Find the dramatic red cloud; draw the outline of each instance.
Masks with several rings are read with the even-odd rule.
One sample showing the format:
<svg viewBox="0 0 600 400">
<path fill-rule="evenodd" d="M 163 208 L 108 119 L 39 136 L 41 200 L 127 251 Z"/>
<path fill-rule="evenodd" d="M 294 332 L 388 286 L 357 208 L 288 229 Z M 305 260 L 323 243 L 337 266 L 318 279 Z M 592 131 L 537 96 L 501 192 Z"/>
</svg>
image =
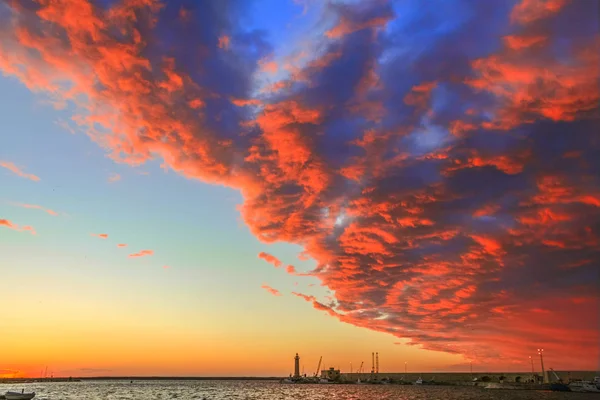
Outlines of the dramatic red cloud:
<svg viewBox="0 0 600 400">
<path fill-rule="evenodd" d="M 159 41 L 160 2 L 117 2 L 103 10 L 90 1 L 80 0 L 76 12 L 63 1 L 43 2 L 30 9 L 13 2 L 7 9 L 11 22 L 0 28 L 0 70 L 55 101 L 73 103 L 78 112 L 73 120 L 118 161 L 135 165 L 157 158 L 183 176 L 239 189 L 245 199 L 239 210 L 252 233 L 266 244 L 284 240 L 305 247 L 301 257 L 317 261 L 313 274 L 335 295 L 331 301 L 294 293 L 340 321 L 407 339 L 408 344 L 456 354 L 495 367 L 518 365 L 537 347 L 548 348 L 563 368 L 591 368 L 598 357 L 598 292 L 590 283 L 599 259 L 600 183 L 598 179 L 598 99 L 598 38 L 582 34 L 591 24 L 594 6 L 584 2 L 522 0 L 507 17 L 513 22 L 499 31 L 491 44 L 490 30 L 496 29 L 482 15 L 496 15 L 497 2 L 472 2 L 477 11 L 463 29 L 427 46 L 411 45 L 412 35 L 386 23 L 394 17 L 390 3 L 380 0 L 352 5 L 328 6 L 326 12 L 336 15 L 336 25 L 327 32 L 317 54 L 305 55 L 303 63 L 283 63 L 291 77 L 263 90 L 260 98 L 253 97 L 253 84 L 229 69 L 236 64 L 252 77 L 272 48 L 249 62 L 243 55 L 256 54 L 256 47 L 241 49 L 250 39 L 230 41 L 235 33 L 212 24 L 213 18 L 188 10 L 175 26 L 166 25 L 174 40 L 209 31 L 190 56 L 188 46 L 183 54 Z M 271 254 L 259 253 L 259 257 L 279 268 L 284 264 Z M 201 17 L 207 29 L 192 30 Z M 579 16 L 577 30 L 567 19 Z M 151 255 L 148 250 L 130 256 Z M 264 284 L 269 293 L 280 293 Z"/>
<path fill-rule="evenodd" d="M 519 50 L 528 48 L 537 44 L 543 43 L 547 38 L 543 36 L 518 36 L 514 35 L 512 36 L 508 36 L 504 37 L 505 42 L 507 47 L 513 50 Z"/>
<path fill-rule="evenodd" d="M 92 232 L 91 236 L 100 238 L 101 239 L 106 239 L 108 238 L 108 234 L 103 233 L 101 234 L 93 234 Z"/>
<path fill-rule="evenodd" d="M 137 258 L 147 256 L 151 256 L 155 253 L 154 252 L 153 250 L 141 250 L 140 252 L 131 254 L 127 257 L 132 258 Z"/>
<path fill-rule="evenodd" d="M 16 206 L 24 208 L 33 209 L 38 209 L 43 211 L 50 215 L 55 216 L 59 215 L 58 214 L 57 212 L 50 209 L 45 208 L 39 205 L 17 203 Z"/>
<path fill-rule="evenodd" d="M 264 283 L 261 287 L 271 294 L 275 296 L 282 296 L 281 294 L 278 290 L 271 287 L 265 284 Z"/>
<path fill-rule="evenodd" d="M 231 99 L 231 102 L 235 105 L 240 107 L 249 106 L 258 106 L 262 104 L 260 100 L 256 99 Z"/>
<path fill-rule="evenodd" d="M 271 264 L 277 268 L 281 267 L 283 264 L 279 259 L 272 255 L 264 252 L 262 252 L 258 254 L 258 258 L 260 258 Z"/>
<path fill-rule="evenodd" d="M 5 161 L 0 161 L 0 166 L 9 170 L 15 174 L 21 177 L 32 180 L 33 181 L 40 181 L 39 177 L 35 175 L 26 173 L 22 171 L 19 167 L 17 167 L 14 163 Z M 1 63 L 0 65 L 0 69 L 2 67 Z"/>
<path fill-rule="evenodd" d="M 365 11 L 369 10 L 366 6 L 364 11 L 351 14 L 340 13 L 339 19 L 336 26 L 325 32 L 326 36 L 331 39 L 338 39 L 346 35 L 365 29 L 383 27 L 393 18 L 393 14 L 389 8 L 382 8 L 380 13 L 374 14 L 370 14 Z"/>
<path fill-rule="evenodd" d="M 529 123 L 540 117 L 556 121 L 573 121 L 582 117 L 597 118 L 599 114 L 600 89 L 597 84 L 598 68 L 600 64 L 600 53 L 590 49 L 597 48 L 600 41 L 600 34 L 577 38 L 579 42 L 569 49 L 568 60 L 551 56 L 553 38 L 539 34 L 540 26 L 544 19 L 553 17 L 570 2 L 566 0 L 523 0 L 514 7 L 511 18 L 520 24 L 514 35 L 504 36 L 505 48 L 499 52 L 473 61 L 472 66 L 478 76 L 473 79 L 467 79 L 467 83 L 476 89 L 488 92 L 498 97 L 500 106 L 495 110 L 496 116 L 495 121 L 483 122 L 482 127 L 490 129 L 511 129 L 523 123 Z"/>
<path fill-rule="evenodd" d="M 429 103 L 431 95 L 431 91 L 436 87 L 437 83 L 435 82 L 427 82 L 419 85 L 413 86 L 411 92 L 405 96 L 404 101 L 407 105 L 414 106 L 423 109 L 427 107 Z"/>
<path fill-rule="evenodd" d="M 527 24 L 552 15 L 558 12 L 558 11 L 571 0 L 521 0 L 513 9 L 510 16 L 512 21 L 522 24 Z"/>
<path fill-rule="evenodd" d="M 37 234 L 34 228 L 30 226 L 21 226 L 17 225 L 6 219 L 0 219 L 0 226 L 4 226 L 10 229 L 12 229 L 18 231 L 27 231 L 33 235 Z"/>
</svg>

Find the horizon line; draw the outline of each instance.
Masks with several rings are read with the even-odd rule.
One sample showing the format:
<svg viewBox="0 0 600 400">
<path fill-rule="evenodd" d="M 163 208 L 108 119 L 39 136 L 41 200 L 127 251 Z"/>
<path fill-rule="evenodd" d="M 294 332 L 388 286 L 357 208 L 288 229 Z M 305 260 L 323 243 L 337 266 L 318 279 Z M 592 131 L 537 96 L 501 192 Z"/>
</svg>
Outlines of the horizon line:
<svg viewBox="0 0 600 400">
<path fill-rule="evenodd" d="M 239 375 L 215 376 L 195 376 L 155 375 L 107 375 L 85 376 L 63 376 L 65 375 L 50 377 L 0 377 L 0 381 L 11 380 L 54 380 L 61 379 L 102 380 L 102 379 L 121 380 L 217 380 L 274 380 L 287 377 L 288 375 L 267 375 L 261 376 Z M 386 372 L 380 372 L 375 374 L 396 374 L 400 375 L 423 374 L 468 374 L 473 375 L 496 374 L 516 374 L 531 375 L 531 371 L 491 371 L 472 372 L 468 371 L 432 371 Z M 600 373 L 600 370 L 555 370 L 555 372 L 571 372 Z M 361 375 L 370 375 L 372 372 L 341 372 L 342 374 Z M 540 374 L 542 371 L 536 371 L 532 374 Z"/>
</svg>

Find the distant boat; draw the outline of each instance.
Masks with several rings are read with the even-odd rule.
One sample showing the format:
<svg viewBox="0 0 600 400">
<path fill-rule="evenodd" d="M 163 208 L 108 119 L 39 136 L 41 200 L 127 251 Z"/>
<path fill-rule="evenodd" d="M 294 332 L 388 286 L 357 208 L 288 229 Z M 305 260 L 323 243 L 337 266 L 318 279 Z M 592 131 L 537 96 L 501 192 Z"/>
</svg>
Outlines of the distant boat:
<svg viewBox="0 0 600 400">
<path fill-rule="evenodd" d="M 423 381 L 421 377 L 420 377 L 415 381 L 415 385 L 422 385 L 423 383 Z"/>
<path fill-rule="evenodd" d="M 20 393 L 7 391 L 4 396 L 6 400 L 29 400 L 34 398 L 36 394 L 35 393 L 35 392 L 30 393 L 26 393 L 22 392 Z"/>
<path fill-rule="evenodd" d="M 319 384 L 329 384 L 333 382 L 331 382 L 327 379 L 322 378 L 320 379 L 319 380 Z"/>
<path fill-rule="evenodd" d="M 571 391 L 576 392 L 596 393 L 600 393 L 600 389 L 594 383 L 585 381 L 576 381 L 572 382 L 568 385 Z"/>
</svg>

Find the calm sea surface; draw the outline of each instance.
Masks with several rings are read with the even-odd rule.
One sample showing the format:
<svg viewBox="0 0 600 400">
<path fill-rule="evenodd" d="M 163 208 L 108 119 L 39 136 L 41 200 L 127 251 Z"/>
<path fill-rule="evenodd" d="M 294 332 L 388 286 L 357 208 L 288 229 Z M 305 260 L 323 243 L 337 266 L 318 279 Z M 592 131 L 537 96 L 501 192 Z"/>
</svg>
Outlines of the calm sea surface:
<svg viewBox="0 0 600 400">
<path fill-rule="evenodd" d="M 590 399 L 590 395 L 583 393 L 567 393 L 532 391 L 488 390 L 472 387 L 410 386 L 380 385 L 288 385 L 263 381 L 133 381 L 85 381 L 87 382 L 58 383 L 0 384 L 0 395 L 9 390 L 21 391 L 24 387 L 26 392 L 34 391 L 38 394 L 35 399 L 62 400 L 94 400 L 165 399 L 200 400 L 204 398 L 208 400 L 341 400 L 423 400 L 428 399 L 439 400 L 469 400 L 480 399 L 487 400 L 568 399 L 572 400 L 583 399 Z"/>
</svg>

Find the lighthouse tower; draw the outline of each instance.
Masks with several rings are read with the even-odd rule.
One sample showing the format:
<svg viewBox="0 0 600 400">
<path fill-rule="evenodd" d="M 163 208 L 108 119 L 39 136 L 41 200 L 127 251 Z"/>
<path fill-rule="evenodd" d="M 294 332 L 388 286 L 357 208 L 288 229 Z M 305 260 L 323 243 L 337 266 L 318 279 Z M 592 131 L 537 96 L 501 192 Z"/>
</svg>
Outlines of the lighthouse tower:
<svg viewBox="0 0 600 400">
<path fill-rule="evenodd" d="M 297 352 L 295 358 L 294 356 L 295 363 L 294 376 L 295 378 L 299 378 L 300 376 L 300 358 Z"/>
</svg>

